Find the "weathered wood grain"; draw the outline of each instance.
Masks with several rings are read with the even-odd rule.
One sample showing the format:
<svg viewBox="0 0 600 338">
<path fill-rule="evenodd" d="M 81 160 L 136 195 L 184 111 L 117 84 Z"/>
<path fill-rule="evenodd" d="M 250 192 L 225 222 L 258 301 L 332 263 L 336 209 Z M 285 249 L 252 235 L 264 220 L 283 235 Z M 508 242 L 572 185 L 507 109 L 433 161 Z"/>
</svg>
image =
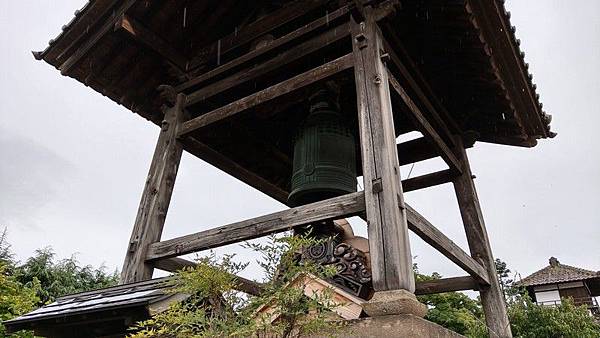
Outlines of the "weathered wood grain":
<svg viewBox="0 0 600 338">
<path fill-rule="evenodd" d="M 252 239 L 274 233 L 290 230 L 296 227 L 319 221 L 336 219 L 355 215 L 364 211 L 364 196 L 363 192 L 357 192 L 293 208 L 247 220 L 176 238 L 152 244 L 149 248 L 145 259 L 149 261 L 168 258 Z"/>
<path fill-rule="evenodd" d="M 479 286 L 477 282 L 470 276 L 463 276 L 459 277 L 455 277 L 445 278 L 427 281 L 421 281 L 416 283 L 415 295 L 421 295 L 434 294 L 448 292 L 470 290 L 478 290 Z"/>
<path fill-rule="evenodd" d="M 284 46 L 310 33 L 331 25 L 337 24 L 337 20 L 348 14 L 348 5 L 341 8 L 299 28 L 281 37 L 276 39 L 264 46 L 260 48 L 252 50 L 245 54 L 236 58 L 229 62 L 201 74 L 175 87 L 177 92 L 182 92 L 196 86 L 217 76 L 223 73 L 239 67 L 252 61 L 263 55 L 279 49 Z"/>
<path fill-rule="evenodd" d="M 402 180 L 403 191 L 406 192 L 417 190 L 442 184 L 446 183 L 450 183 L 456 175 L 449 169 L 444 170 L 432 173 L 426 174 L 412 178 Z"/>
<path fill-rule="evenodd" d="M 412 140 L 400 143 L 397 146 L 399 157 L 399 163 L 401 166 L 404 165 L 426 160 L 440 156 L 440 155 L 436 148 L 424 137 L 420 137 Z M 473 147 L 474 141 L 475 140 L 471 140 L 472 142 L 463 145 L 467 148 Z M 402 187 L 406 190 L 404 186 Z"/>
<path fill-rule="evenodd" d="M 457 149 L 460 160 L 463 165 L 463 173 L 455 178 L 454 186 L 467 239 L 471 254 L 471 256 L 485 268 L 489 276 L 489 286 L 480 288 L 481 301 L 487 325 L 490 331 L 490 337 L 512 337 L 510 326 L 508 319 L 505 300 L 496 275 L 496 268 L 484 220 L 473 179 L 466 151 L 463 149 L 461 140 L 457 137 Z"/>
<path fill-rule="evenodd" d="M 261 18 L 249 24 L 241 29 L 237 29 L 233 32 L 210 45 L 201 49 L 196 54 L 200 56 L 193 60 L 190 65 L 191 70 L 203 64 L 213 61 L 217 61 L 221 55 L 250 42 L 263 35 L 267 34 L 277 28 L 291 21 L 301 17 L 321 6 L 327 1 L 325 0 L 301 0 L 296 1 Z"/>
<path fill-rule="evenodd" d="M 408 228 L 412 231 L 427 243 L 433 247 L 476 279 L 480 283 L 485 284 L 489 284 L 488 272 L 476 261 L 452 241 L 409 205 L 405 204 L 408 221 Z"/>
<path fill-rule="evenodd" d="M 362 154 L 366 212 L 372 269 L 373 285 L 376 291 L 403 289 L 414 292 L 415 286 L 406 218 L 404 211 L 398 159 L 390 95 L 386 68 L 381 60 L 383 47 L 379 30 L 370 8 L 368 6 L 365 22 L 358 23 L 354 21 L 352 25 L 354 64 L 360 140 Z"/>
<path fill-rule="evenodd" d="M 199 89 L 191 93 L 187 94 L 186 106 L 192 105 L 239 85 L 250 81 L 293 62 L 347 36 L 348 32 L 347 25 L 343 24 L 338 27 L 335 27 L 320 35 L 284 51 L 278 55 L 266 61 L 259 64 L 237 72 L 223 79 Z"/>
<path fill-rule="evenodd" d="M 185 99 L 183 94 L 179 94 L 173 107 L 166 109 L 165 116 L 152 160 L 131 236 L 121 275 L 120 283 L 127 283 L 145 280 L 152 278 L 153 267 L 145 263 L 146 250 L 149 244 L 159 241 L 161 236 L 175 181 L 183 149 L 181 144 L 177 140 L 178 128 L 184 120 L 183 103 Z"/>
<path fill-rule="evenodd" d="M 327 1 L 325 0 L 299 0 L 285 6 L 255 21 L 250 23 L 241 29 L 237 29 L 214 43 L 201 49 L 196 53 L 200 56 L 193 60 L 190 67 L 192 69 L 207 63 L 217 61 L 220 56 L 254 40 L 259 37 L 269 33 L 274 30 L 292 21 L 302 17 L 321 6 Z"/>
<path fill-rule="evenodd" d="M 346 55 L 279 83 L 231 103 L 188 121 L 184 122 L 179 136 L 182 137 L 204 126 L 234 115 L 240 112 L 273 99 L 331 76 L 353 66 L 353 58 L 351 54 Z"/>
</svg>

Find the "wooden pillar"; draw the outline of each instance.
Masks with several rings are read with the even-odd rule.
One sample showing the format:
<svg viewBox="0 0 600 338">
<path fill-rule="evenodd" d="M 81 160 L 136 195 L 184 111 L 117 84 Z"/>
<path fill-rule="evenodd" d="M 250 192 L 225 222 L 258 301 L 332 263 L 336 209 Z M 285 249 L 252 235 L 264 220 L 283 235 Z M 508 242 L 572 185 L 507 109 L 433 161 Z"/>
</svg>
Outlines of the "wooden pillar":
<svg viewBox="0 0 600 338">
<path fill-rule="evenodd" d="M 184 121 L 183 105 L 185 98 L 183 94 L 179 94 L 174 105 L 163 109 L 165 115 L 141 199 L 120 278 L 120 284 L 152 279 L 153 266 L 145 262 L 146 254 L 148 245 L 160 241 L 161 236 L 177 173 L 182 153 L 182 146 L 177 140 L 178 129 Z"/>
<path fill-rule="evenodd" d="M 415 292 L 415 284 L 409 240 L 406 213 L 404 209 L 403 194 L 401 184 L 389 88 L 386 67 L 381 59 L 383 45 L 381 34 L 370 8 L 365 8 L 365 21 L 358 23 L 353 21 L 352 27 L 353 51 L 355 66 L 355 76 L 357 95 L 359 130 L 362 155 L 365 198 L 372 271 L 373 285 L 376 292 L 392 290 L 406 290 L 409 295 Z"/>
<path fill-rule="evenodd" d="M 462 164 L 463 172 L 454 181 L 454 186 L 462 218 L 471 255 L 475 259 L 485 268 L 488 274 L 490 286 L 481 287 L 480 292 L 483 309 L 490 337 L 512 337 L 504 296 L 499 284 L 496 271 L 495 264 L 483 217 L 466 152 L 462 145 L 462 141 L 458 139 L 457 148 L 458 156 Z"/>
</svg>

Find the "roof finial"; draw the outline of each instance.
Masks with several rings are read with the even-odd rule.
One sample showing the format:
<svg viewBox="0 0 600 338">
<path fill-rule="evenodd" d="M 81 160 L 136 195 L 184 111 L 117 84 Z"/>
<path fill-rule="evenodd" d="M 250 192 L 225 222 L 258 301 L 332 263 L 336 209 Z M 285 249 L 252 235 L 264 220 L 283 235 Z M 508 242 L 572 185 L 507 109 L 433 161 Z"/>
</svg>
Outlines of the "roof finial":
<svg viewBox="0 0 600 338">
<path fill-rule="evenodd" d="M 551 267 L 556 267 L 560 264 L 557 258 L 556 257 L 552 257 L 549 259 L 549 263 Z"/>
</svg>

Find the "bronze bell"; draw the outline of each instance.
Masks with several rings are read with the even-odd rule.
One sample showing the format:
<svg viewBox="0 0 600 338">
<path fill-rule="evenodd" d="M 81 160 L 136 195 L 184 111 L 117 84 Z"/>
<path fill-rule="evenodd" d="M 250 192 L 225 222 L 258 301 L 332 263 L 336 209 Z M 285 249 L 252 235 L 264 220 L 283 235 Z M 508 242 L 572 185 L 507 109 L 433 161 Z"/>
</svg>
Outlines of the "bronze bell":
<svg viewBox="0 0 600 338">
<path fill-rule="evenodd" d="M 310 113 L 301 126 L 294 143 L 293 170 L 291 182 L 291 191 L 288 201 L 291 206 L 297 206 L 322 200 L 357 191 L 356 168 L 355 137 L 340 112 L 336 94 L 329 90 L 323 89 L 318 91 L 310 97 Z"/>
</svg>

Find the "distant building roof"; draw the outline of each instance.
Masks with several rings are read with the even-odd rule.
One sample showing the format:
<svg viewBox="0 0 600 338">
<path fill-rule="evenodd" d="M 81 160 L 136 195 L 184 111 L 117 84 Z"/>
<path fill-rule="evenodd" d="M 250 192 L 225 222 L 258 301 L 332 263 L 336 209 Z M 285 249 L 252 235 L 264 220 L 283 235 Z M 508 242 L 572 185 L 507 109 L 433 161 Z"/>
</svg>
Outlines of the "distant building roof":
<svg viewBox="0 0 600 338">
<path fill-rule="evenodd" d="M 600 279 L 600 272 L 593 271 L 562 264 L 554 257 L 549 258 L 549 265 L 538 271 L 522 279 L 518 284 L 522 286 L 529 286 L 578 281 L 590 279 Z"/>
</svg>

